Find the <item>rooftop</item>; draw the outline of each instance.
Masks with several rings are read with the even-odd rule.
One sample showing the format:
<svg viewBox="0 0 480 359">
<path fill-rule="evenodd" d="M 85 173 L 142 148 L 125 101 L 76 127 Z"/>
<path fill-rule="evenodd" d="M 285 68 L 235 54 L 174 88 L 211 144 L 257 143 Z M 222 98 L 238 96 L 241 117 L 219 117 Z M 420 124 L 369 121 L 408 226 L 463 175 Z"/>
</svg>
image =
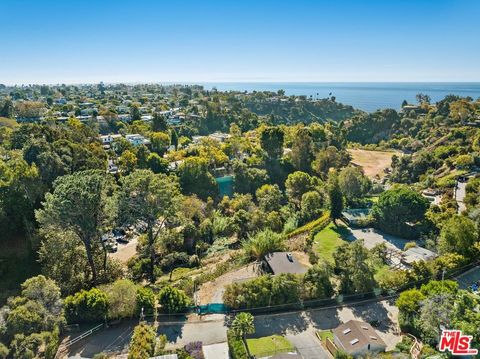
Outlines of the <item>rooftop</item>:
<svg viewBox="0 0 480 359">
<path fill-rule="evenodd" d="M 427 261 L 433 259 L 437 257 L 437 254 L 427 249 L 422 247 L 417 246 L 415 247 L 409 248 L 408 250 L 404 251 L 403 256 L 404 256 L 402 261 L 405 263 L 410 264 L 423 260 L 423 261 Z"/>
<path fill-rule="evenodd" d="M 386 346 L 385 342 L 381 339 L 375 330 L 370 324 L 359 321 L 351 320 L 333 329 L 334 336 L 343 348 L 341 349 L 350 354 L 355 352 L 366 345 L 371 344 L 377 346 Z"/>
</svg>

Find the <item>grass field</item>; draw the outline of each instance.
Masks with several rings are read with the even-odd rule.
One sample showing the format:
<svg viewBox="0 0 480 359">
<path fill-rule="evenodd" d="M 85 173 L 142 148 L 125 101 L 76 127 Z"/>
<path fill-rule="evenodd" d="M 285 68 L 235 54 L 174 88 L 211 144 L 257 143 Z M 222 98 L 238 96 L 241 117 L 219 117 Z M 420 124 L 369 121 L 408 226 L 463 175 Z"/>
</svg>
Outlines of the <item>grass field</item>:
<svg viewBox="0 0 480 359">
<path fill-rule="evenodd" d="M 247 339 L 247 343 L 250 351 L 252 355 L 259 358 L 265 356 L 271 355 L 275 353 L 282 353 L 294 351 L 295 349 L 291 343 L 285 338 L 281 336 L 277 335 L 274 335 L 266 337 L 251 339 Z"/>
<path fill-rule="evenodd" d="M 350 233 L 348 228 L 342 224 L 338 223 L 338 226 L 332 223 L 331 223 L 316 235 L 314 239 L 314 243 L 313 247 L 320 257 L 326 261 L 332 263 L 333 261 L 333 254 L 336 248 L 343 244 Z"/>
<path fill-rule="evenodd" d="M 391 159 L 395 152 L 380 151 L 376 151 L 359 149 L 349 149 L 348 151 L 352 157 L 352 163 L 363 168 L 365 175 L 371 178 L 384 176 L 384 169 L 385 169 L 391 166 Z"/>
</svg>

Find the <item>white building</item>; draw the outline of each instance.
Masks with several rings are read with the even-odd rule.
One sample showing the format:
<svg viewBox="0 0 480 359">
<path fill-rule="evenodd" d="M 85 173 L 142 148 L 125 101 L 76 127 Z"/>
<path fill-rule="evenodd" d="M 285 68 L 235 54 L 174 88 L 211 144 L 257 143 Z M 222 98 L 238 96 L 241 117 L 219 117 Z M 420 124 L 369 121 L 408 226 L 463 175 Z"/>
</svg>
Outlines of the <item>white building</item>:
<svg viewBox="0 0 480 359">
<path fill-rule="evenodd" d="M 131 144 L 135 146 L 146 145 L 150 144 L 150 140 L 147 139 L 143 136 L 139 134 L 128 134 L 130 135 L 126 135 L 125 137 Z"/>
</svg>

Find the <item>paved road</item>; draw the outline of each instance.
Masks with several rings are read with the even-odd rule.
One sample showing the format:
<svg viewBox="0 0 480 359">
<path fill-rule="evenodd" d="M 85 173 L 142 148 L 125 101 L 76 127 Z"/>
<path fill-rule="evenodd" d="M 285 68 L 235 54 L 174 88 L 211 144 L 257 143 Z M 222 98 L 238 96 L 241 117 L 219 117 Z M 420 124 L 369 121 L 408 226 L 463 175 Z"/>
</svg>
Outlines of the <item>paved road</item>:
<svg viewBox="0 0 480 359">
<path fill-rule="evenodd" d="M 376 328 L 380 336 L 385 342 L 389 351 L 401 340 L 397 333 L 397 324 L 398 309 L 393 306 L 393 301 L 382 301 L 341 308 L 322 308 L 301 312 L 260 315 L 255 316 L 256 333 L 252 337 L 261 337 L 276 334 L 287 336 L 303 355 L 307 358 L 324 358 L 325 353 L 315 336 L 315 332 L 319 330 L 332 329 L 342 323 L 352 319 L 361 320 L 368 322 L 377 321 L 381 324 Z M 167 348 L 177 348 L 193 341 L 201 341 L 206 345 L 226 342 L 226 333 L 227 329 L 223 315 L 205 315 L 201 321 L 179 322 L 159 322 L 158 334 L 166 334 L 168 341 Z M 130 341 L 133 328 L 138 322 L 132 321 L 113 327 L 108 328 L 89 337 L 70 350 L 70 355 L 91 358 L 94 354 L 106 351 L 113 352 L 125 351 Z"/>
</svg>

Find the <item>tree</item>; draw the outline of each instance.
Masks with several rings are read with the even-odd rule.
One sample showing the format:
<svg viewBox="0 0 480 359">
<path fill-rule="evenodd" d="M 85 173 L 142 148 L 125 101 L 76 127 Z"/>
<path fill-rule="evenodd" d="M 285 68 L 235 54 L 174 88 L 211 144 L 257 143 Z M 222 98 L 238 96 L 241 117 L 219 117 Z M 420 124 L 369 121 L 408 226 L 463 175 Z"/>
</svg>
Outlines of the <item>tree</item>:
<svg viewBox="0 0 480 359">
<path fill-rule="evenodd" d="M 63 231 L 67 230 L 75 234 L 84 245 L 91 272 L 91 280 L 94 285 L 97 281 L 97 267 L 94 260 L 94 254 L 99 248 L 101 235 L 113 219 L 113 192 L 114 188 L 112 179 L 102 171 L 89 170 L 61 177 L 54 184 L 54 192 L 46 194 L 42 209 L 36 211 L 36 217 L 40 227 L 46 230 L 53 228 Z M 106 270 L 107 260 L 107 249 L 103 246 L 104 256 L 104 271 Z"/>
<path fill-rule="evenodd" d="M 66 318 L 69 323 L 96 322 L 103 320 L 106 318 L 108 307 L 108 301 L 107 294 L 101 290 L 96 288 L 93 288 L 88 291 L 83 290 L 65 298 L 64 305 Z"/>
<path fill-rule="evenodd" d="M 162 115 L 156 112 L 153 116 L 152 123 L 151 127 L 153 132 L 154 130 L 155 132 L 159 131 L 166 131 L 168 127 L 167 124 L 165 117 L 165 116 Z"/>
<path fill-rule="evenodd" d="M 130 114 L 132 119 L 132 122 L 136 121 L 140 121 L 141 119 L 141 114 L 138 106 L 137 105 L 133 105 L 131 108 Z"/>
<path fill-rule="evenodd" d="M 427 200 L 418 193 L 406 186 L 400 185 L 384 192 L 380 196 L 378 201 L 374 206 L 372 212 L 378 226 L 383 230 L 388 233 L 405 237 L 412 236 L 412 230 L 406 223 L 417 223 L 423 221 L 425 217 L 425 213 L 431 204 Z"/>
<path fill-rule="evenodd" d="M 126 279 L 120 279 L 111 284 L 102 287 L 102 290 L 107 294 L 108 308 L 108 317 L 111 319 L 115 319 L 130 318 L 134 316 L 136 311 L 137 285 L 131 281 Z"/>
<path fill-rule="evenodd" d="M 419 104 L 424 104 L 422 103 L 430 104 L 431 99 L 429 95 L 421 93 L 417 93 L 419 94 L 416 94 L 416 99 Z"/>
<path fill-rule="evenodd" d="M 323 179 L 327 178 L 329 171 L 333 168 L 338 169 L 349 164 L 350 158 L 346 151 L 339 151 L 335 146 L 329 146 L 323 150 L 318 152 L 315 159 L 311 164 L 313 171 Z"/>
<path fill-rule="evenodd" d="M 278 185 L 274 184 L 275 185 L 265 184 L 256 190 L 256 196 L 260 209 L 266 212 L 277 211 L 280 209 L 283 199 L 283 195 Z"/>
<path fill-rule="evenodd" d="M 159 303 L 164 310 L 169 314 L 174 313 L 181 313 L 185 311 L 190 304 L 190 300 L 183 291 L 170 286 L 165 286 L 159 293 L 158 297 Z"/>
<path fill-rule="evenodd" d="M 371 292 L 375 286 L 374 271 L 369 262 L 369 252 L 364 246 L 362 240 L 357 240 L 350 243 L 346 243 L 337 248 L 333 255 L 335 264 L 334 272 L 339 275 L 340 283 L 340 291 L 345 294 L 360 293 L 365 294 Z"/>
<path fill-rule="evenodd" d="M 342 218 L 343 204 L 343 195 L 340 187 L 337 173 L 335 171 L 331 171 L 329 175 L 328 182 L 328 192 L 330 208 L 330 217 L 336 225 L 336 220 Z"/>
<path fill-rule="evenodd" d="M 2 359 L 6 359 L 9 353 L 9 351 L 8 349 L 5 345 L 0 342 L 0 358 Z"/>
<path fill-rule="evenodd" d="M 472 220 L 467 217 L 456 215 L 454 215 L 444 224 L 441 231 L 438 246 L 439 244 L 439 249 L 442 254 L 452 252 L 460 254 L 469 257 L 477 253 L 477 251 L 474 246 L 478 241 L 478 233 L 476 229 L 475 224 Z"/>
<path fill-rule="evenodd" d="M 417 313 L 420 308 L 420 303 L 426 298 L 419 289 L 410 289 L 402 292 L 396 302 L 396 306 L 398 307 L 401 314 L 406 318 L 411 318 Z"/>
<path fill-rule="evenodd" d="M 8 238 L 8 234 L 18 233 L 22 233 L 30 227 L 30 223 L 33 222 L 34 206 L 42 194 L 41 184 L 37 167 L 34 165 L 30 165 L 23 159 L 19 153 L 12 151 L 0 157 L 0 230 L 2 234 L 2 238 Z"/>
<path fill-rule="evenodd" d="M 234 179 L 234 192 L 239 193 L 249 193 L 253 194 L 256 193 L 256 190 L 267 182 L 269 177 L 266 170 L 258 168 L 248 166 L 242 162 L 238 161 L 234 161 L 233 165 Z"/>
<path fill-rule="evenodd" d="M 180 199 L 178 183 L 174 177 L 169 176 L 162 174 L 155 174 L 149 170 L 138 170 L 121 179 L 121 188 L 118 198 L 119 221 L 123 224 L 132 224 L 139 220 L 143 220 L 146 224 L 147 241 L 146 248 L 150 262 L 149 276 L 151 281 L 155 282 L 155 273 L 154 269 L 156 261 L 155 242 L 160 233 L 165 229 L 166 222 L 172 219 L 176 214 Z"/>
<path fill-rule="evenodd" d="M 296 172 L 289 174 L 285 183 L 286 191 L 287 196 L 289 200 L 299 207 L 303 194 L 314 189 L 316 183 L 315 179 L 306 173 L 300 171 L 296 171 Z"/>
<path fill-rule="evenodd" d="M 244 344 L 245 348 L 247 352 L 247 357 L 250 358 L 251 356 L 246 338 L 247 335 L 255 333 L 254 318 L 252 314 L 245 312 L 237 314 L 235 318 L 232 323 L 232 331 L 237 337 L 241 338 Z"/>
<path fill-rule="evenodd" d="M 179 178 L 181 187 L 184 193 L 189 195 L 191 194 L 195 194 L 201 199 L 205 200 L 209 197 L 218 197 L 218 186 L 213 176 L 208 172 L 208 162 L 204 158 L 196 157 L 189 157 L 184 160 L 184 162 L 180 165 L 177 173 Z"/>
<path fill-rule="evenodd" d="M 353 167 L 349 166 L 351 167 L 346 167 L 340 171 L 339 176 L 339 182 L 340 188 L 349 203 L 353 203 L 360 198 L 367 194 L 371 187 L 371 181 L 363 174 L 362 170 L 357 167 Z"/>
<path fill-rule="evenodd" d="M 151 150 L 161 156 L 165 153 L 170 143 L 170 138 L 168 134 L 164 132 L 155 132 L 150 135 L 151 145 Z"/>
<path fill-rule="evenodd" d="M 260 136 L 260 141 L 262 149 L 266 152 L 268 157 L 272 160 L 278 160 L 281 156 L 283 152 L 284 132 L 280 127 L 266 127 L 261 131 Z"/>
<path fill-rule="evenodd" d="M 51 331 L 64 324 L 65 319 L 63 313 L 60 290 L 53 281 L 41 275 L 27 279 L 22 285 L 21 296 L 17 297 L 9 298 L 4 313 L 0 313 L 0 322 L 4 321 L 2 324 L 6 337 L 11 339 L 17 334 L 23 334 L 28 335 L 44 331 Z M 1 315 L 4 314 L 2 319 Z"/>
<path fill-rule="evenodd" d="M 249 237 L 248 241 L 243 241 L 242 246 L 246 256 L 249 259 L 253 259 L 257 261 L 261 260 L 268 254 L 277 251 L 282 251 L 285 247 L 283 240 L 283 235 L 274 232 L 269 229 L 267 229 L 257 233 L 253 236 Z"/>
<path fill-rule="evenodd" d="M 13 103 L 11 99 L 7 99 L 4 103 L 0 110 L 0 117 L 11 118 L 14 116 L 14 108 Z"/>
<path fill-rule="evenodd" d="M 125 150 L 119 158 L 118 161 L 121 170 L 128 174 L 135 170 L 138 160 L 138 159 L 134 152 L 129 150 Z"/>
<path fill-rule="evenodd" d="M 154 356 L 155 352 L 155 341 L 156 335 L 155 328 L 150 325 L 142 323 L 135 327 L 129 347 L 128 359 L 144 359 L 149 358 Z"/>
<path fill-rule="evenodd" d="M 170 131 L 170 144 L 174 147 L 176 151 L 178 147 L 178 136 L 176 131 L 173 127 Z"/>
<path fill-rule="evenodd" d="M 295 132 L 292 143 L 291 148 L 292 150 L 290 154 L 292 162 L 295 168 L 299 171 L 307 172 L 311 172 L 311 165 L 313 158 L 313 152 L 312 154 L 313 144 L 312 137 L 308 128 L 304 127 L 299 127 Z"/>
<path fill-rule="evenodd" d="M 151 288 L 145 287 L 138 287 L 136 295 L 136 311 L 138 316 L 143 311 L 143 315 L 149 316 L 153 315 L 155 311 L 156 307 L 156 298 L 154 293 Z"/>
<path fill-rule="evenodd" d="M 307 273 L 303 276 L 304 289 L 309 299 L 328 298 L 332 296 L 334 292 L 332 284 L 330 280 L 331 276 L 330 268 L 324 264 L 317 264 L 312 267 L 308 269 Z"/>
<path fill-rule="evenodd" d="M 302 222 L 307 222 L 312 220 L 319 216 L 322 212 L 323 204 L 323 199 L 319 192 L 315 191 L 310 191 L 302 194 L 301 207 L 301 212 Z"/>
<path fill-rule="evenodd" d="M 11 344 L 11 357 L 14 359 L 30 359 L 41 358 L 50 359 L 55 357 L 59 344 L 59 334 L 58 329 L 51 332 L 46 331 L 39 333 L 35 333 L 28 335 L 20 334 L 16 334 Z"/>
</svg>

